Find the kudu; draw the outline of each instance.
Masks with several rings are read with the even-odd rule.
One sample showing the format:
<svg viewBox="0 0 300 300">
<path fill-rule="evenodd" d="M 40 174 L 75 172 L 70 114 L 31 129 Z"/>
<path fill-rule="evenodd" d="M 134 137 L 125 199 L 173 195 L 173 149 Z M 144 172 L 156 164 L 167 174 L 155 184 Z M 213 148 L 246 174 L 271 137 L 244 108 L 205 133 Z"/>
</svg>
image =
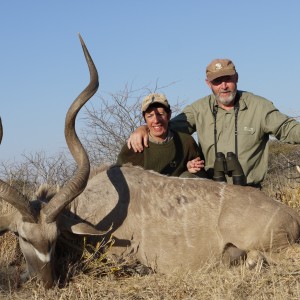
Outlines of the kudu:
<svg viewBox="0 0 300 300">
<path fill-rule="evenodd" d="M 77 137 L 74 127 L 76 115 L 81 107 L 96 92 L 98 85 L 98 77 L 96 69 L 82 41 L 83 48 L 91 75 L 90 84 L 74 102 L 67 115 L 65 132 L 67 144 L 78 166 L 78 170 L 74 178 L 44 206 L 34 206 L 5 183 L 1 182 L 0 196 L 17 208 L 18 212 L 1 218 L 0 227 L 1 231 L 12 230 L 19 235 L 21 248 L 26 258 L 30 275 L 36 274 L 50 287 L 53 283 L 53 267 L 51 263 L 55 248 L 55 242 L 61 230 L 69 230 L 76 234 L 105 234 L 105 238 L 112 234 L 115 242 L 111 250 L 116 249 L 116 253 L 126 249 L 144 264 L 165 273 L 178 269 L 197 269 L 210 259 L 223 257 L 225 261 L 232 262 L 244 258 L 249 267 L 253 267 L 260 258 L 295 246 L 300 234 L 300 217 L 293 209 L 269 198 L 255 188 L 230 185 L 203 179 L 189 179 L 165 176 L 130 165 L 105 167 L 89 179 L 89 161 L 85 151 Z M 71 226 L 71 221 L 65 218 L 62 212 L 67 205 L 72 213 L 86 223 Z M 86 225 L 91 223 L 94 227 Z"/>
<path fill-rule="evenodd" d="M 65 207 L 84 190 L 87 183 L 90 171 L 89 160 L 77 136 L 75 129 L 75 120 L 78 113 L 82 106 L 94 95 L 98 88 L 98 74 L 90 55 L 80 35 L 79 36 L 84 53 L 90 72 L 90 83 L 75 100 L 67 112 L 65 123 L 65 135 L 68 146 L 78 166 L 77 172 L 74 176 L 47 204 L 39 200 L 33 201 L 29 201 L 21 194 L 6 183 L 0 180 L 0 197 L 17 209 L 9 215 L 1 216 L 0 223 L 0 234 L 10 230 L 14 232 L 18 235 L 21 250 L 26 260 L 27 266 L 27 270 L 24 275 L 24 278 L 36 276 L 43 281 L 46 287 L 51 287 L 54 282 L 53 266 L 56 241 L 60 232 L 66 230 L 75 233 L 94 234 L 98 235 L 102 233 L 86 223 L 80 223 L 74 219 L 71 219 L 62 214 Z M 2 138 L 3 132 L 2 124 L 0 121 L 0 143 Z"/>
</svg>

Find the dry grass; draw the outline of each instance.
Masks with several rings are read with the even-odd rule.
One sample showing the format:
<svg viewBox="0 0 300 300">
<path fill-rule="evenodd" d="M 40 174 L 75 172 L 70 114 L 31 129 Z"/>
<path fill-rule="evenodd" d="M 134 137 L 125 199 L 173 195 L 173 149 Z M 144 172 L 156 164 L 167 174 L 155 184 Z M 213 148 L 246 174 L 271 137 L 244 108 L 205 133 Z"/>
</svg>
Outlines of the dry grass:
<svg viewBox="0 0 300 300">
<path fill-rule="evenodd" d="M 46 300 L 61 299 L 129 299 L 135 300 L 142 299 L 243 299 L 300 299 L 300 258 L 292 254 L 288 260 L 284 261 L 279 265 L 273 265 L 266 267 L 257 266 L 255 270 L 247 270 L 244 265 L 228 268 L 221 266 L 215 267 L 211 264 L 207 264 L 197 272 L 185 272 L 168 275 L 154 273 L 142 276 L 134 270 L 139 266 L 129 261 L 109 261 L 103 256 L 96 255 L 90 256 L 88 252 L 84 252 L 82 259 L 74 263 L 67 251 L 65 256 L 60 257 L 59 268 L 61 278 L 60 285 L 49 290 L 45 289 L 34 281 L 20 285 L 19 277 L 24 261 L 20 252 L 16 238 L 12 233 L 7 233 L 0 238 L 0 299 L 42 299 Z M 291 187 L 282 179 L 276 178 L 276 182 L 270 189 L 270 185 L 264 187 L 264 192 L 299 210 L 300 204 L 300 189 L 297 182 Z M 8 206 L 2 205 L 2 211 L 10 211 Z M 93 249 L 95 254 L 98 249 Z"/>
<path fill-rule="evenodd" d="M 167 276 L 160 274 L 153 274 L 145 276 L 138 276 L 115 278 L 108 276 L 100 278 L 82 273 L 73 277 L 69 284 L 62 288 L 54 287 L 48 291 L 32 282 L 27 283 L 19 289 L 14 288 L 1 292 L 0 297 L 7 299 L 121 299 L 215 299 L 300 299 L 299 271 L 287 271 L 284 266 L 271 266 L 267 268 L 263 268 L 249 271 L 242 264 L 241 266 L 228 269 L 224 267 L 212 268 L 205 267 L 197 272 L 193 273 L 186 272 L 182 273 L 175 273 Z"/>
<path fill-rule="evenodd" d="M 272 198 L 282 202 L 283 203 L 293 208 L 299 213 L 300 213 L 300 185 L 297 181 L 288 179 L 286 176 L 276 176 L 276 177 L 272 179 L 272 181 L 267 183 L 263 188 L 263 192 Z M 266 181 L 270 180 L 268 177 Z"/>
</svg>

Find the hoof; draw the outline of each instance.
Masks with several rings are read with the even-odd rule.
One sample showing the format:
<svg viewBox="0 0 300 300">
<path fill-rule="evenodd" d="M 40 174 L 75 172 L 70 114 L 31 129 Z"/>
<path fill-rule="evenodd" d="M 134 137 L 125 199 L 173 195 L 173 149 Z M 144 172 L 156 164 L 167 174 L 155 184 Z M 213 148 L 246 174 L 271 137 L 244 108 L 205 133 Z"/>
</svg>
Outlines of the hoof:
<svg viewBox="0 0 300 300">
<path fill-rule="evenodd" d="M 247 253 L 247 258 L 245 262 L 246 267 L 251 270 L 257 266 L 260 268 L 263 265 L 267 263 L 266 259 L 262 253 L 256 250 L 253 250 Z"/>
</svg>

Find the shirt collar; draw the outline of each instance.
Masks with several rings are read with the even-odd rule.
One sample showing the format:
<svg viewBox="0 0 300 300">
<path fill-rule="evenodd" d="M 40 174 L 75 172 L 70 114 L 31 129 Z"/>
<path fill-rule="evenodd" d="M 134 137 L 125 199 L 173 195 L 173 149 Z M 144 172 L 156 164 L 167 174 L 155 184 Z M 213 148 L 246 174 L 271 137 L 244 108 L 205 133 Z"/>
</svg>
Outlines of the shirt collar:
<svg viewBox="0 0 300 300">
<path fill-rule="evenodd" d="M 174 134 L 173 133 L 171 130 L 168 130 L 168 133 L 165 139 L 161 142 L 159 142 L 153 138 L 150 134 L 149 132 L 149 141 L 156 144 L 164 144 L 168 142 L 173 139 Z"/>
</svg>

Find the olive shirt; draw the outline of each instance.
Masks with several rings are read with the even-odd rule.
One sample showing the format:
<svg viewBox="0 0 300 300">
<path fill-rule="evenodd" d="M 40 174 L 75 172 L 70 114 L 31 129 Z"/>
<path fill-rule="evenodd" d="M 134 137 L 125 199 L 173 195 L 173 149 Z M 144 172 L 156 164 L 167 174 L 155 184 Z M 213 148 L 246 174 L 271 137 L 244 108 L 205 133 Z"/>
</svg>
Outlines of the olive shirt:
<svg viewBox="0 0 300 300">
<path fill-rule="evenodd" d="M 127 144 L 124 145 L 118 156 L 117 164 L 121 165 L 129 162 L 142 167 L 148 170 L 153 170 L 165 175 L 176 176 L 180 176 L 183 172 L 187 171 L 186 163 L 200 155 L 199 148 L 193 137 L 188 134 L 173 132 L 173 138 L 164 143 L 159 143 L 159 144 L 149 141 L 149 147 L 144 148 L 144 151 L 140 153 L 135 153 L 132 149 L 128 149 Z"/>
<path fill-rule="evenodd" d="M 267 143 L 269 139 L 269 134 L 273 134 L 278 140 L 288 143 L 300 143 L 300 123 L 279 112 L 270 101 L 266 99 L 248 92 L 238 91 L 237 96 L 239 103 L 239 110 L 237 120 L 237 140 L 238 156 L 239 160 L 247 179 L 247 184 L 259 184 L 264 178 L 267 171 L 268 163 L 268 150 Z M 217 105 L 218 109 L 216 120 L 217 138 L 217 152 L 223 152 L 226 157 L 227 152 L 235 152 L 235 116 L 234 109 L 227 111 L 218 106 L 214 95 L 211 94 L 187 106 L 182 113 L 175 117 L 170 122 L 170 128 L 191 134 L 197 131 L 198 140 L 201 146 L 205 161 L 205 168 L 211 177 L 213 173 L 213 169 L 215 158 L 214 135 L 214 126 L 213 107 Z"/>
</svg>

